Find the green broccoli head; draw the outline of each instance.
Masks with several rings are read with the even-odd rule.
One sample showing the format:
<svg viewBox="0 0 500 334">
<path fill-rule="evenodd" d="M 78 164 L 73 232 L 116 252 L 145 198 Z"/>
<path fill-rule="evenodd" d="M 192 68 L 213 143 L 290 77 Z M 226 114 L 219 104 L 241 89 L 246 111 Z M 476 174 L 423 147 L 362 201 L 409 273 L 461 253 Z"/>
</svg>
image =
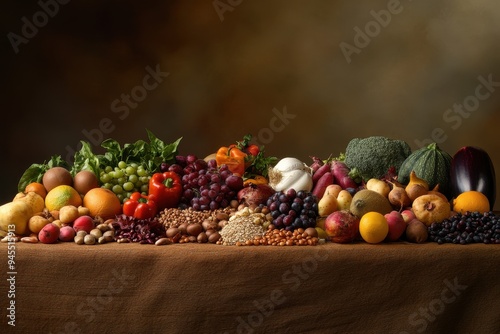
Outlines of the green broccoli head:
<svg viewBox="0 0 500 334">
<path fill-rule="evenodd" d="M 381 178 L 388 172 L 391 167 L 395 168 L 397 172 L 404 161 L 412 152 L 411 148 L 405 141 L 393 139 L 382 136 L 372 136 L 364 138 L 355 138 L 351 139 L 346 148 L 345 153 L 345 164 L 350 168 L 350 172 L 349 176 L 358 182 L 367 181 L 371 178 Z"/>
</svg>

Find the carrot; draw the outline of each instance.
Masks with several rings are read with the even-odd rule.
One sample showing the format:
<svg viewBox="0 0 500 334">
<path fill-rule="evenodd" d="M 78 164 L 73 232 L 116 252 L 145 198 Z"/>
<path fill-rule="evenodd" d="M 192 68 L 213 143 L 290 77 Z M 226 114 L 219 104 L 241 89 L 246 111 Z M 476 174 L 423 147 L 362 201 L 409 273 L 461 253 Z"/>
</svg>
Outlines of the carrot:
<svg viewBox="0 0 500 334">
<path fill-rule="evenodd" d="M 329 171 L 327 171 L 321 176 L 314 186 L 312 190 L 312 193 L 318 200 L 322 198 L 327 187 L 328 186 L 334 183 L 335 179 L 333 174 Z"/>
<path fill-rule="evenodd" d="M 330 163 L 331 169 L 331 173 L 333 174 L 337 184 L 339 184 L 343 189 L 352 188 L 357 188 L 358 184 L 349 176 L 349 172 L 350 170 L 344 162 L 339 160 L 332 160 Z"/>
</svg>

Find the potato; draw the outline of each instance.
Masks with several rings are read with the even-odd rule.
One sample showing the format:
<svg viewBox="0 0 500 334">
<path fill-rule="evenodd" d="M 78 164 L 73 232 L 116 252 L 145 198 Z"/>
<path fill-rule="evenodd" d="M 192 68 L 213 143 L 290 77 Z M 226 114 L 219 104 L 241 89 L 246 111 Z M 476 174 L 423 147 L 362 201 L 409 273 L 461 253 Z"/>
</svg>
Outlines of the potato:
<svg viewBox="0 0 500 334">
<path fill-rule="evenodd" d="M 427 241 L 428 235 L 428 231 L 427 227 L 424 223 L 417 219 L 412 219 L 408 224 L 405 232 L 406 238 L 409 242 L 418 243 L 422 243 Z"/>
</svg>

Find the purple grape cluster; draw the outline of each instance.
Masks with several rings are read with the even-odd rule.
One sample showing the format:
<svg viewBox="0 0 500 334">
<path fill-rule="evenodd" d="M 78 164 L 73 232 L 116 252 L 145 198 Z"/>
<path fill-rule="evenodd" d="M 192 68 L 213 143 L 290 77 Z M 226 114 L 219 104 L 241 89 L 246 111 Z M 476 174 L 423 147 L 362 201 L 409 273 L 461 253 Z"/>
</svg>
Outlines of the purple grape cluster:
<svg viewBox="0 0 500 334">
<path fill-rule="evenodd" d="M 196 211 L 215 210 L 228 207 L 233 199 L 237 199 L 237 192 L 243 188 L 243 178 L 233 174 L 226 165 L 217 166 L 215 159 L 207 161 L 200 159 L 195 155 L 190 154 L 185 156 L 180 155 L 175 157 L 175 162 L 171 164 L 163 163 L 161 166 L 161 171 L 173 171 L 182 177 L 183 191 L 179 207 L 184 208 L 190 207 Z"/>
<path fill-rule="evenodd" d="M 281 191 L 277 192 L 270 197 L 268 199 L 266 204 L 270 211 L 273 219 L 272 223 L 276 228 L 285 229 L 289 231 L 292 231 L 299 228 L 315 227 L 318 214 L 318 202 L 316 197 L 311 192 L 301 191 L 295 191 L 294 189 L 290 189 L 285 192 Z"/>
<path fill-rule="evenodd" d="M 464 244 L 476 243 L 493 244 L 500 244 L 500 217 L 490 211 L 485 213 L 473 212 L 459 213 L 439 223 L 433 223 L 428 228 L 429 236 L 429 240 L 441 244 L 445 243 Z"/>
</svg>

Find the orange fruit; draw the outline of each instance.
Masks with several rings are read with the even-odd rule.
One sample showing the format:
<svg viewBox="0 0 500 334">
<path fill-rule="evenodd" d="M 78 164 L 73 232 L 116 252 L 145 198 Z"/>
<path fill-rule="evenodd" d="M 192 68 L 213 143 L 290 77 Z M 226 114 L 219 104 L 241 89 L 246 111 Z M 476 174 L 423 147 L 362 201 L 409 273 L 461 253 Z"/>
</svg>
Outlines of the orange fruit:
<svg viewBox="0 0 500 334">
<path fill-rule="evenodd" d="M 105 188 L 100 187 L 91 189 L 84 195 L 83 200 L 83 206 L 89 209 L 91 217 L 96 217 L 98 216 L 106 220 L 112 218 L 121 213 L 122 209 L 120 200 L 114 192 Z"/>
<path fill-rule="evenodd" d="M 50 211 L 54 210 L 58 210 L 64 206 L 68 205 L 72 205 L 77 207 L 82 204 L 82 199 L 79 193 L 72 186 L 66 185 L 59 185 L 54 188 L 48 192 L 45 198 L 45 207 Z"/>
<path fill-rule="evenodd" d="M 478 212 L 482 213 L 490 211 L 490 206 L 489 201 L 486 195 L 478 191 L 471 190 L 463 192 L 456 197 L 453 201 L 453 209 L 454 211 L 462 214 L 468 211 L 471 212 Z"/>
<path fill-rule="evenodd" d="M 384 215 L 378 212 L 371 211 L 364 214 L 361 218 L 359 224 L 359 231 L 362 238 L 366 242 L 374 244 L 382 242 L 386 238 L 389 231 L 389 227 L 386 219 Z"/>
<path fill-rule="evenodd" d="M 39 182 L 32 182 L 26 186 L 24 191 L 25 193 L 34 192 L 41 196 L 44 200 L 47 194 L 47 191 L 43 184 Z"/>
</svg>

